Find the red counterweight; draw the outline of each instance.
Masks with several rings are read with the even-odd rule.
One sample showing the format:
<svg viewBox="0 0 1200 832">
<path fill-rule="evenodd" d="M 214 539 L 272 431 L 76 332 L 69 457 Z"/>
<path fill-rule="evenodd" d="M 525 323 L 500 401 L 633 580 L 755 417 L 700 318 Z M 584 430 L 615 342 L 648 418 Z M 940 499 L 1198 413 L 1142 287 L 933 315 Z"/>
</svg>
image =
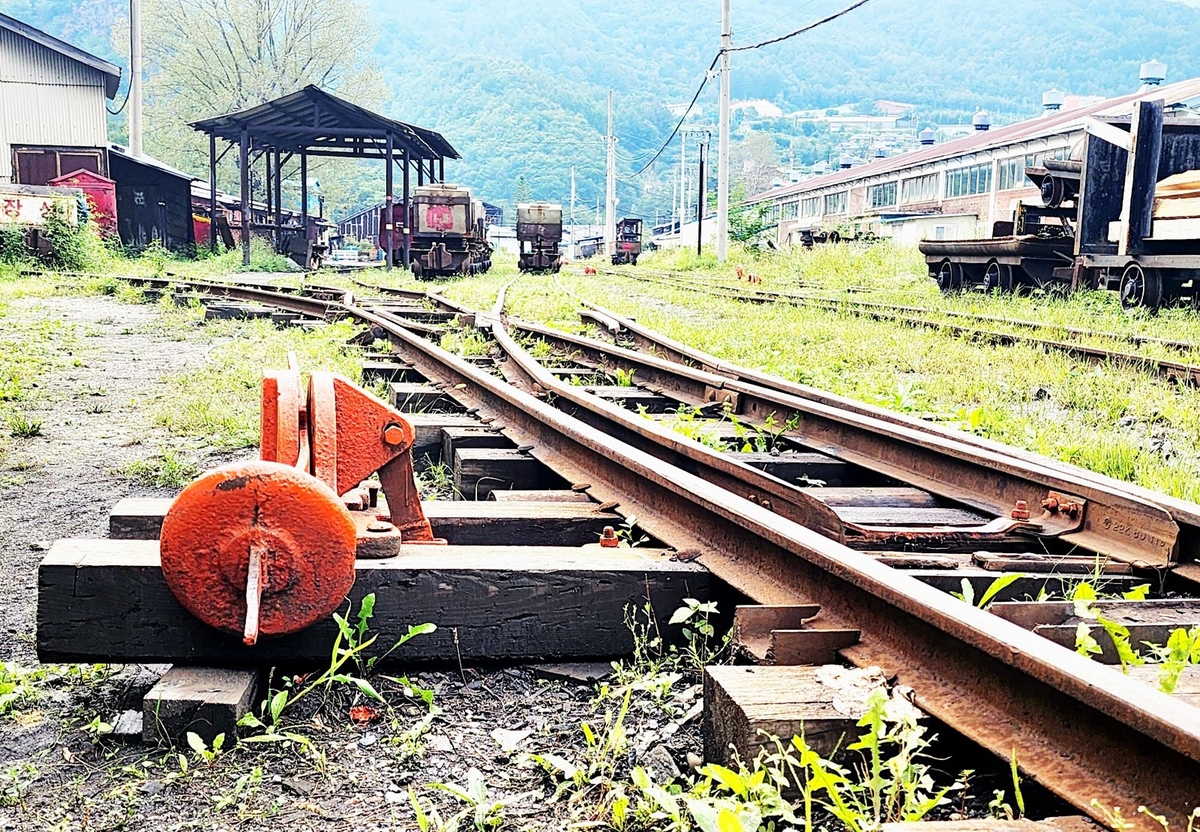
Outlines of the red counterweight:
<svg viewBox="0 0 1200 832">
<path fill-rule="evenodd" d="M 230 464 L 207 472 L 181 492 L 165 516 L 159 542 L 164 580 L 186 609 L 212 627 L 241 635 L 248 645 L 261 636 L 282 635 L 302 630 L 338 609 L 355 580 L 355 557 L 388 557 L 398 554 L 401 542 L 438 543 L 423 512 L 415 482 L 411 452 L 415 431 L 401 413 L 344 378 L 329 372 L 313 372 L 306 392 L 293 356 L 288 370 L 265 371 L 263 378 L 261 436 L 262 460 Z M 363 481 L 377 474 L 386 506 L 377 505 L 375 487 Z"/>
</svg>

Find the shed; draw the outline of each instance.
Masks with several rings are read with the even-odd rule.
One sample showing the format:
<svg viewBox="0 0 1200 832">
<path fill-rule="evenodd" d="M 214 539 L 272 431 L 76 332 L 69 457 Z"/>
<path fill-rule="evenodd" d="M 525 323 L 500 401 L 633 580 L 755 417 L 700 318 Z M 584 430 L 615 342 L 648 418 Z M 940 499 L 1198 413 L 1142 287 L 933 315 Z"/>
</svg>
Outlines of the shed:
<svg viewBox="0 0 1200 832">
<path fill-rule="evenodd" d="M 249 264 L 252 203 L 252 170 L 260 163 L 265 174 L 263 191 L 272 221 L 255 225 L 273 234 L 276 250 L 286 251 L 306 266 L 313 261 L 321 230 L 308 215 L 308 182 L 307 161 L 310 156 L 385 160 L 386 179 L 385 205 L 394 209 L 385 215 L 404 217 L 409 216 L 410 175 L 416 173 L 417 184 L 444 181 L 444 160 L 460 158 L 455 148 L 438 132 L 384 117 L 310 84 L 297 91 L 248 109 L 194 122 L 190 126 L 210 137 L 210 212 L 215 216 L 219 210 L 215 175 L 218 162 L 231 148 L 238 148 L 243 253 L 244 262 Z M 280 206 L 284 167 L 298 156 L 302 216 L 297 230 L 286 229 Z M 398 163 L 402 169 L 401 201 L 396 201 L 394 191 L 394 167 Z M 408 266 L 409 228 L 402 222 L 404 265 Z M 389 249 L 401 235 L 388 233 Z M 217 140 L 228 143 L 218 156 Z M 394 260 L 389 251 L 388 269 Z"/>
<path fill-rule="evenodd" d="M 176 253 L 189 254 L 194 251 L 195 239 L 191 206 L 191 185 L 193 177 L 148 156 L 132 157 L 123 146 L 110 145 L 110 165 L 116 182 L 118 229 L 122 244 L 135 249 L 141 249 L 156 241 Z"/>
<path fill-rule="evenodd" d="M 0 135 L 0 181 L 44 186 L 51 180 L 81 169 L 108 176 L 106 101 L 115 97 L 122 73 L 118 67 L 9 16 L 0 13 Z"/>
</svg>

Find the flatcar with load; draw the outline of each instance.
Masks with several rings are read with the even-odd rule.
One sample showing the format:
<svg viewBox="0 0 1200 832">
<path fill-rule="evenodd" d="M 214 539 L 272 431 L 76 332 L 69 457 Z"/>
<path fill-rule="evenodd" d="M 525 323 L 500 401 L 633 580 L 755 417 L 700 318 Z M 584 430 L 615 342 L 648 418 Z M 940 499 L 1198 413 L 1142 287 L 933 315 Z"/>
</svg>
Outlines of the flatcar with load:
<svg viewBox="0 0 1200 832">
<path fill-rule="evenodd" d="M 944 293 L 977 287 L 1005 292 L 1039 290 L 1064 293 L 1081 287 L 1118 289 L 1123 307 L 1156 309 L 1185 301 L 1200 308 L 1200 118 L 1190 112 L 1165 111 L 1163 100 L 1136 102 L 1132 115 L 1087 120 L 1085 137 L 1066 160 L 1045 159 L 1041 165 L 1026 168 L 1026 175 L 1041 189 L 1041 206 L 1019 204 L 1013 222 L 995 222 L 991 238 L 968 240 L 926 240 L 919 245 L 932 277 Z"/>
</svg>

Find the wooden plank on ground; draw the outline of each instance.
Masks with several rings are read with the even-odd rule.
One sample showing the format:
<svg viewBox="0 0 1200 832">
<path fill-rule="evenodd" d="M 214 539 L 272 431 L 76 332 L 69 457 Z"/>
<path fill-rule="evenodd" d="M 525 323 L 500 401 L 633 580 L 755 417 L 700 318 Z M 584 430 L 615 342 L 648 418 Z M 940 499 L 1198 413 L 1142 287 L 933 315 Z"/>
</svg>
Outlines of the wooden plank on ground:
<svg viewBox="0 0 1200 832">
<path fill-rule="evenodd" d="M 727 764 L 731 758 L 731 746 L 745 760 L 754 760 L 762 748 L 770 743 L 768 736 L 777 737 L 787 744 L 793 736 L 802 735 L 813 749 L 825 757 L 857 735 L 856 723 L 865 711 L 866 696 L 874 689 L 886 684 L 878 669 L 861 670 L 845 668 L 839 665 L 807 666 L 751 666 L 708 666 L 704 672 L 704 718 L 702 731 L 705 761 Z"/>
<path fill-rule="evenodd" d="M 494 491 L 489 494 L 489 500 L 500 502 L 531 502 L 588 503 L 593 502 L 584 491 L 564 490 L 522 490 Z"/>
<path fill-rule="evenodd" d="M 939 507 L 941 503 L 937 497 L 924 490 L 910 487 L 814 487 L 800 489 L 806 494 L 832 507 L 884 507 L 929 508 Z"/>
<path fill-rule="evenodd" d="M 421 503 L 436 536 L 446 539 L 451 545 L 525 545 L 533 541 L 542 545 L 575 546 L 596 542 L 605 525 L 617 525 L 622 520 L 619 515 L 599 509 L 599 505 L 584 498 L 583 502 L 558 502 L 493 500 L 483 501 L 434 500 Z M 110 513 L 110 539 L 144 540 L 155 539 L 160 535 L 162 520 L 173 501 L 169 498 L 123 498 Z"/>
<path fill-rule="evenodd" d="M 515 444 L 500 432 L 480 423 L 472 426 L 444 426 L 443 432 L 442 460 L 453 460 L 455 448 L 502 448 L 515 449 Z"/>
<path fill-rule="evenodd" d="M 664 634 L 674 631 L 665 621 L 689 597 L 715 601 L 731 612 L 734 603 L 724 585 L 697 564 L 673 561 L 660 550 L 557 547 L 473 547 L 410 545 L 397 558 L 357 562 L 358 578 L 349 596 L 356 609 L 365 593 L 377 594 L 371 627 L 383 652 L 413 625 L 431 621 L 439 630 L 413 640 L 391 656 L 396 663 L 476 661 L 525 661 L 537 659 L 592 659 L 626 655 L 633 647 L 623 616 L 626 605 L 643 605 L 648 594 Z M 327 663 L 337 624 L 328 619 L 294 635 L 263 639 L 254 647 L 245 646 L 238 635 L 217 632 L 191 616 L 174 597 L 162 577 L 156 541 L 100 540 L 58 540 L 39 566 L 37 646 L 41 660 L 49 662 L 166 662 L 177 664 L 240 666 L 289 661 Z"/>
<path fill-rule="evenodd" d="M 183 743 L 188 732 L 197 733 L 209 746 L 218 734 L 225 734 L 226 748 L 237 737 L 237 722 L 254 706 L 259 674 L 256 670 L 241 670 L 206 667 L 171 667 L 143 698 L 143 741 L 149 743 L 167 742 L 173 744 Z"/>
<path fill-rule="evenodd" d="M 439 388 L 425 383 L 392 382 L 389 386 L 391 393 L 391 404 L 397 409 L 405 413 L 421 413 L 437 411 L 463 412 L 463 406 Z"/>
<path fill-rule="evenodd" d="M 517 450 L 490 448 L 462 448 L 455 451 L 453 466 L 454 489 L 459 498 L 466 500 L 486 500 L 492 491 L 512 489 L 526 490 L 544 488 L 562 488 L 567 484 L 550 469 L 535 458 Z"/>
<path fill-rule="evenodd" d="M 792 484 L 822 483 L 826 486 L 842 486 L 851 485 L 855 477 L 853 466 L 843 461 L 818 453 L 805 452 L 774 455 L 767 453 L 744 453 L 738 452 L 727 454 L 732 458 L 764 471 L 769 474 Z"/>
</svg>

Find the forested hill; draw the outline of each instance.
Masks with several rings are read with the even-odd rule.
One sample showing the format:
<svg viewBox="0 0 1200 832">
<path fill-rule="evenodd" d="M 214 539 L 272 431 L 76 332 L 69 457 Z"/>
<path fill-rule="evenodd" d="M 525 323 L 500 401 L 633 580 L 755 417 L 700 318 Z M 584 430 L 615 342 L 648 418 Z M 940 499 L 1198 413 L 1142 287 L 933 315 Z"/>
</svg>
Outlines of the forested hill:
<svg viewBox="0 0 1200 832">
<path fill-rule="evenodd" d="M 374 54 L 387 90 L 373 105 L 397 117 L 441 130 L 465 156 L 450 169 L 454 178 L 477 187 L 488 200 L 508 202 L 520 185 L 536 198 L 566 199 L 571 167 L 576 167 L 580 204 L 594 205 L 602 189 L 606 90 L 615 90 L 623 206 L 647 211 L 671 199 L 666 168 L 659 179 L 632 176 L 675 123 L 665 107 L 688 101 L 717 50 L 720 0 L 526 0 L 485 4 L 472 0 L 358 0 L 365 4 L 360 25 L 378 30 Z M 1037 114 L 1041 93 L 1051 87 L 1078 94 L 1113 95 L 1136 89 L 1138 64 L 1153 57 L 1169 64 L 1169 80 L 1200 75 L 1200 51 L 1195 49 L 1195 33 L 1200 31 L 1200 8 L 1165 0 L 874 0 L 866 6 L 808 35 L 734 56 L 734 98 L 767 98 L 786 110 L 859 103 L 866 113 L 877 98 L 914 103 L 922 120 L 963 118 L 982 105 L 1002 121 Z M 125 0 L 0 0 L 0 9 L 126 66 L 123 36 Z M 735 45 L 747 45 L 799 27 L 848 5 L 848 0 L 733 0 Z M 715 84 L 701 97 L 701 122 L 715 112 Z M 829 147 L 798 143 L 798 162 L 806 162 Z M 224 0 L 223 5 L 237 9 L 263 0 Z M 199 16 L 186 25 L 201 28 L 205 21 Z M 348 192 L 340 203 L 359 198 Z M 148 15 L 157 0 L 146 0 Z"/>
</svg>

